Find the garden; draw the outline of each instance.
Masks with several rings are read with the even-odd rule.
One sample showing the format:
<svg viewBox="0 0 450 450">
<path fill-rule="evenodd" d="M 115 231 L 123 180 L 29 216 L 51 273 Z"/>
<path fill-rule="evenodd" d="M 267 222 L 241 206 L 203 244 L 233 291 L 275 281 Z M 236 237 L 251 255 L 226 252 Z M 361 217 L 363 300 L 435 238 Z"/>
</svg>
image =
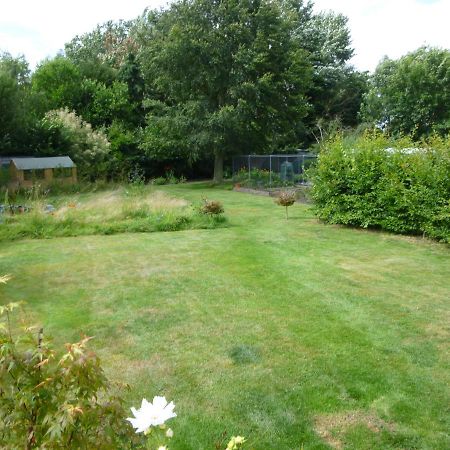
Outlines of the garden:
<svg viewBox="0 0 450 450">
<path fill-rule="evenodd" d="M 337 11 L 319 11 L 312 1 L 292 0 L 173 0 L 160 9 L 147 8 L 130 20 L 108 21 L 57 45 L 64 50 L 39 62 L 0 51 L 0 449 L 297 450 L 340 450 L 449 449 L 450 227 L 450 49 L 423 46 L 395 59 L 383 58 L 372 74 L 355 66 L 349 18 Z M 12 26 L 18 49 L 31 37 Z M 51 18 L 56 9 L 39 1 L 39 11 Z"/>
<path fill-rule="evenodd" d="M 116 185 L 113 189 L 105 190 L 89 184 L 82 189 L 86 192 L 66 193 L 74 188 L 65 189 L 57 186 L 42 187 L 38 184 L 30 189 L 10 194 L 6 192 L 0 215 L 1 224 L 0 233 L 0 242 L 24 238 L 43 238 L 103 234 L 107 235 L 128 232 L 177 231 L 185 229 L 210 228 L 226 224 L 223 214 L 209 214 L 207 198 L 195 205 L 182 199 L 173 198 L 161 190 L 146 188 L 143 183 L 130 183 L 124 186 Z M 58 189 L 62 188 L 63 192 L 58 195 Z M 90 186 L 94 186 L 90 192 Z"/>
<path fill-rule="evenodd" d="M 31 211 L 8 217 L 2 227 L 0 273 L 12 275 L 6 284 L 0 284 L 1 305 L 25 301 L 11 312 L 3 310 L 2 352 L 3 367 L 0 377 L 2 385 L 0 439 L 21 448 L 34 432 L 27 448 L 46 447 L 115 448 L 157 448 L 164 445 L 172 449 L 249 448 L 304 449 L 349 448 L 359 449 L 448 448 L 448 381 L 449 255 L 447 245 L 419 237 L 395 235 L 380 231 L 370 231 L 320 223 L 315 217 L 313 207 L 297 203 L 289 206 L 289 215 L 271 199 L 232 191 L 232 184 L 185 183 L 166 185 L 116 185 L 77 193 L 57 192 L 27 197 Z M 154 226 L 157 215 L 190 218 L 183 226 L 160 228 Z M 155 422 L 143 422 L 151 434 L 137 433 L 144 411 L 158 412 Z M 36 410 L 46 419 L 36 424 L 25 413 L 45 401 L 48 409 Z M 130 224 L 145 218 L 153 225 L 143 233 Z M 8 373 L 16 374 L 15 391 L 4 389 Z M 33 234 L 41 220 L 52 221 L 45 234 Z M 82 224 L 74 236 L 67 218 Z M 21 324 L 37 325 L 22 337 Z M 53 216 L 42 211 L 49 202 L 54 208 Z M 85 442 L 75 444 L 85 434 Z"/>
</svg>

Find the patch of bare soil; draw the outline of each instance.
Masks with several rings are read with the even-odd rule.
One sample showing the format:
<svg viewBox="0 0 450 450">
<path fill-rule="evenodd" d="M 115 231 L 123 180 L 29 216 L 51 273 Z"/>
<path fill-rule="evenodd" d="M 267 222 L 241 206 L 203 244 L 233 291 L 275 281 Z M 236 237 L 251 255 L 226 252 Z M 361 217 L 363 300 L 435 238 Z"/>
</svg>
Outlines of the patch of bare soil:
<svg viewBox="0 0 450 450">
<path fill-rule="evenodd" d="M 375 433 L 379 433 L 384 430 L 394 431 L 394 425 L 381 419 L 371 412 L 357 411 L 348 411 L 339 413 L 325 414 L 316 417 L 314 425 L 315 431 L 325 442 L 333 448 L 340 450 L 344 448 L 342 438 L 349 428 L 358 425 L 366 426 L 369 430 Z"/>
</svg>

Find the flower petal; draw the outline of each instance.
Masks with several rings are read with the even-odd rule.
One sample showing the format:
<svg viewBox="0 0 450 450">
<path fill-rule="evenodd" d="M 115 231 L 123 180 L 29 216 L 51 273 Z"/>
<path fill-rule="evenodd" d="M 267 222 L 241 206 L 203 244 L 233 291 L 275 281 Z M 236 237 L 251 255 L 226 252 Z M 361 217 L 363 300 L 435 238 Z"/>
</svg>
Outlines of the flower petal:
<svg viewBox="0 0 450 450">
<path fill-rule="evenodd" d="M 166 397 L 156 396 L 153 399 L 153 406 L 157 408 L 161 408 L 162 409 L 166 407 L 167 403 Z"/>
</svg>

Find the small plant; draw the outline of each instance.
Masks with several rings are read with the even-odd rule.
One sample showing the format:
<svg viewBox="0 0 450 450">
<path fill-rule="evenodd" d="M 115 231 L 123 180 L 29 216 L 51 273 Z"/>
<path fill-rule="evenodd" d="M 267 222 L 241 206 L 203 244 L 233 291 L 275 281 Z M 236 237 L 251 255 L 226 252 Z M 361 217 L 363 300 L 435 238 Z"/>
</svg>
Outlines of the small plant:
<svg viewBox="0 0 450 450">
<path fill-rule="evenodd" d="M 145 187 L 145 174 L 143 169 L 136 165 L 128 174 L 128 188 L 126 192 L 128 194 L 134 195 L 138 195 L 142 193 L 142 192 Z"/>
<path fill-rule="evenodd" d="M 167 184 L 167 179 L 164 177 L 159 177 L 155 178 L 150 182 L 154 185 L 163 185 Z"/>
<path fill-rule="evenodd" d="M 136 166 L 129 172 L 128 177 L 128 182 L 130 185 L 134 185 L 141 186 L 145 185 L 145 174 L 143 169 L 138 166 Z"/>
<path fill-rule="evenodd" d="M 296 199 L 296 195 L 295 191 L 282 191 L 275 200 L 276 203 L 281 206 L 284 206 L 286 211 L 286 219 L 288 219 L 288 207 L 293 205 L 295 203 Z"/>
<path fill-rule="evenodd" d="M 37 202 L 38 201 L 48 196 L 49 192 L 50 192 L 48 188 L 44 189 L 42 185 L 38 183 L 34 183 L 26 192 L 26 196 L 28 200 Z"/>
<path fill-rule="evenodd" d="M 80 342 L 73 344 L 66 344 L 66 352 L 60 354 L 55 351 L 49 341 L 45 339 L 43 329 L 26 326 L 20 327 L 12 321 L 19 304 L 11 303 L 0 308 L 0 442 L 8 444 L 7 448 L 44 448 L 48 449 L 67 448 L 94 448 L 98 449 L 129 448 L 133 444 L 140 443 L 139 438 L 123 425 L 124 410 L 122 398 L 109 394 L 111 386 L 104 373 L 98 357 L 88 349 L 89 337 L 84 337 Z M 0 279 L 1 284 L 6 283 L 10 277 L 3 275 Z"/>
<path fill-rule="evenodd" d="M 144 398 L 139 409 L 131 408 L 134 417 L 125 419 L 129 421 L 137 434 L 143 433 L 147 440 L 146 448 L 158 450 L 168 450 L 167 443 L 174 435 L 173 430 L 166 425 L 167 421 L 177 416 L 174 410 L 175 406 L 173 402 L 168 403 L 165 397 L 155 396 L 152 404 Z M 238 450 L 243 448 L 247 440 L 241 436 L 232 436 L 225 450 Z M 222 448 L 222 444 L 217 444 L 215 448 Z"/>
<path fill-rule="evenodd" d="M 178 183 L 178 179 L 175 175 L 173 170 L 167 170 L 165 174 L 166 183 L 169 184 L 176 184 Z"/>
<path fill-rule="evenodd" d="M 172 438 L 174 433 L 172 429 L 167 427 L 166 421 L 177 416 L 174 410 L 175 406 L 173 402 L 168 403 L 165 397 L 155 396 L 152 403 L 148 402 L 144 397 L 140 409 L 131 408 L 134 418 L 125 419 L 130 422 L 136 433 L 144 433 L 148 440 L 147 445 L 148 448 L 154 448 L 153 445 L 158 449 L 167 449 L 165 444 L 167 440 Z"/>
<path fill-rule="evenodd" d="M 203 214 L 210 215 L 219 215 L 223 213 L 224 213 L 224 209 L 222 203 L 218 201 L 212 200 L 203 199 L 203 203 L 200 208 L 200 212 Z"/>
</svg>

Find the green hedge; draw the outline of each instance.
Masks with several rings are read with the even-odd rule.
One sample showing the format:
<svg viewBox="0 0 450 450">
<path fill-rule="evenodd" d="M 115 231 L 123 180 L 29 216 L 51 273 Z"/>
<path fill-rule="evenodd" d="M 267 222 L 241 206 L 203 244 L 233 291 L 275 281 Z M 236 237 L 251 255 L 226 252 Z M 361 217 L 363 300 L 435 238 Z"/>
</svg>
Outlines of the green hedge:
<svg viewBox="0 0 450 450">
<path fill-rule="evenodd" d="M 321 149 L 317 166 L 312 175 L 313 186 L 312 195 L 318 217 L 328 223 L 343 224 L 362 227 L 371 227 L 406 234 L 421 234 L 450 243 L 450 137 L 443 139 L 436 136 L 416 144 L 407 138 L 394 140 L 379 133 L 367 133 L 359 137 L 347 138 L 340 135 L 326 142 Z"/>
</svg>

